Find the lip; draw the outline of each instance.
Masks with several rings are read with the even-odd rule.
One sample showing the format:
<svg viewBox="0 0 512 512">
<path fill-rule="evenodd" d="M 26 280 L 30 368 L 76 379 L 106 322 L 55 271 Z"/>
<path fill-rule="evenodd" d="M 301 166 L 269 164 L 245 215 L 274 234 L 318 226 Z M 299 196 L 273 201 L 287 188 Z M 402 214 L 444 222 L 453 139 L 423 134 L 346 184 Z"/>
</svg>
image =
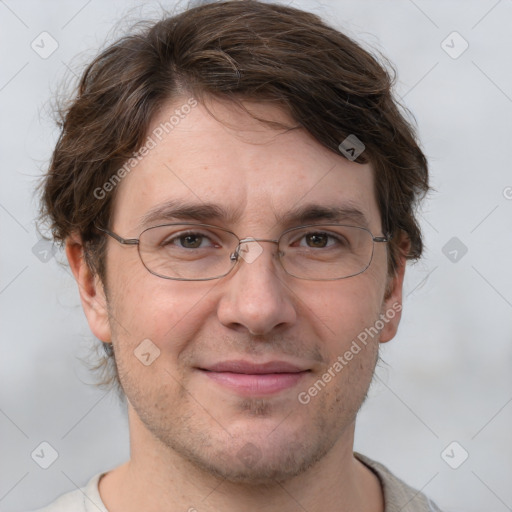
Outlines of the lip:
<svg viewBox="0 0 512 512">
<path fill-rule="evenodd" d="M 297 373 L 309 370 L 309 368 L 302 368 L 293 364 L 283 361 L 272 361 L 264 363 L 255 363 L 243 360 L 233 360 L 231 361 L 225 361 L 202 367 L 201 369 L 214 372 L 229 372 L 243 374 L 260 374 L 283 373 Z"/>
<path fill-rule="evenodd" d="M 295 386 L 311 369 L 303 368 L 284 361 L 272 361 L 260 364 L 241 360 L 235 360 L 216 363 L 204 368 L 198 368 L 205 376 L 223 387 L 227 388 L 245 396 L 268 395 L 280 392 Z"/>
</svg>

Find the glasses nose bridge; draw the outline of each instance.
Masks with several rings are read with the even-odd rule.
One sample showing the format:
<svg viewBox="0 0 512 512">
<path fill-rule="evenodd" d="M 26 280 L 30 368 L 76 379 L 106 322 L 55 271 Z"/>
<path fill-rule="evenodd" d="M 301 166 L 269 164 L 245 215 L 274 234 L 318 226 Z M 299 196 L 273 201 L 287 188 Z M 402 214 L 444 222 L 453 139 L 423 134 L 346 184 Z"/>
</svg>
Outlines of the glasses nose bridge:
<svg viewBox="0 0 512 512">
<path fill-rule="evenodd" d="M 261 242 L 259 241 L 266 242 L 279 243 L 279 240 L 275 239 L 253 238 L 255 237 L 246 237 L 244 238 L 239 240 L 238 246 L 239 245 L 243 243 L 254 242 Z"/>
<path fill-rule="evenodd" d="M 236 247 L 234 252 L 230 256 L 230 260 L 233 262 L 238 261 L 240 256 L 240 252 L 248 252 L 246 251 L 241 251 L 241 247 L 245 244 L 252 242 L 265 242 L 274 243 L 279 246 L 279 240 L 277 239 L 255 238 L 253 237 L 245 237 L 238 240 L 238 243 Z M 263 252 L 262 248 L 259 253 Z"/>
</svg>

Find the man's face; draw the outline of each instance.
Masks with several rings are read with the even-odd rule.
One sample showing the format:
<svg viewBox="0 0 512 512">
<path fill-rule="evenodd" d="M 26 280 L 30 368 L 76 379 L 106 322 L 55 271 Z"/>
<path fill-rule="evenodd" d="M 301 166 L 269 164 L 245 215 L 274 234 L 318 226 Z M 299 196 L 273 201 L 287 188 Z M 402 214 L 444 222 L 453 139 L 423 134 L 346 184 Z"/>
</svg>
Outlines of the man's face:
<svg viewBox="0 0 512 512">
<path fill-rule="evenodd" d="M 276 244 L 261 242 L 263 252 L 251 263 L 242 259 L 231 273 L 218 280 L 193 282 L 162 279 L 148 272 L 141 262 L 135 247 L 123 246 L 109 238 L 106 263 L 110 333 L 91 322 L 95 335 L 113 341 L 120 379 L 131 409 L 132 433 L 147 430 L 161 443 L 199 468 L 233 481 L 264 482 L 298 475 L 337 446 L 352 439 L 355 416 L 366 395 L 376 363 L 379 338 L 385 342 L 394 335 L 399 315 L 385 322 L 384 330 L 372 338 L 338 371 L 333 371 L 333 364 L 348 351 L 359 334 L 376 323 L 400 297 L 401 277 L 391 280 L 387 275 L 386 244 L 376 244 L 372 263 L 364 273 L 350 278 L 330 281 L 300 280 L 285 273 L 278 262 Z M 297 221 L 282 225 L 277 219 L 302 206 L 345 207 L 360 210 L 374 236 L 382 235 L 371 166 L 356 164 L 325 149 L 301 129 L 284 133 L 271 130 L 229 104 L 211 102 L 210 107 L 222 125 L 199 104 L 149 152 L 119 185 L 111 229 L 125 238 L 137 238 L 144 227 L 140 225 L 142 217 L 155 207 L 171 201 L 197 205 L 213 204 L 235 216 L 229 219 L 177 219 L 173 222 L 200 222 L 219 225 L 243 237 L 277 239 L 285 229 L 300 225 Z M 274 362 L 291 365 L 302 372 L 289 376 L 242 376 L 212 371 L 215 365 L 236 361 L 258 365 Z M 147 338 L 161 353 L 149 366 L 142 363 L 133 352 Z M 280 109 L 256 103 L 246 105 L 263 118 L 292 122 Z M 308 391 L 331 367 L 332 378 L 305 404 L 298 399 L 299 393 Z M 150 131 L 169 118 L 180 103 L 174 103 L 161 110 Z M 168 215 L 151 225 L 174 221 Z M 355 224 L 354 218 L 344 223 Z"/>
</svg>

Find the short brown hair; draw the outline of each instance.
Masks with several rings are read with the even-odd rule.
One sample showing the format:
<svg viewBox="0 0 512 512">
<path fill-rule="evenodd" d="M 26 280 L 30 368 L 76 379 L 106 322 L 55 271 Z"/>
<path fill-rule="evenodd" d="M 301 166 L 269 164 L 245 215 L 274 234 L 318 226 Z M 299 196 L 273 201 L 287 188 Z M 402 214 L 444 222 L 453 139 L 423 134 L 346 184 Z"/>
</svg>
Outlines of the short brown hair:
<svg viewBox="0 0 512 512">
<path fill-rule="evenodd" d="M 417 142 L 415 132 L 391 94 L 395 74 L 387 61 L 373 56 L 350 38 L 327 25 L 316 15 L 283 5 L 263 3 L 253 0 L 230 0 L 198 6 L 142 27 L 109 46 L 88 65 L 80 79 L 77 92 L 59 111 L 61 131 L 48 171 L 42 182 L 42 220 L 49 222 L 55 241 L 64 242 L 71 233 L 79 233 L 84 243 L 88 263 L 105 282 L 104 251 L 105 239 L 93 226 L 109 227 L 116 188 L 99 200 L 96 193 L 144 143 L 152 119 L 164 103 L 188 93 L 202 102 L 208 96 L 240 104 L 244 100 L 271 102 L 283 108 L 300 127 L 305 129 L 321 144 L 340 155 L 339 144 L 352 134 L 363 142 L 365 149 L 355 162 L 371 162 L 375 175 L 375 190 L 384 232 L 394 236 L 389 246 L 389 271 L 395 271 L 400 238 L 407 235 L 411 244 L 407 259 L 418 259 L 422 252 L 422 237 L 415 213 L 416 202 L 428 191 L 427 161 Z"/>
</svg>

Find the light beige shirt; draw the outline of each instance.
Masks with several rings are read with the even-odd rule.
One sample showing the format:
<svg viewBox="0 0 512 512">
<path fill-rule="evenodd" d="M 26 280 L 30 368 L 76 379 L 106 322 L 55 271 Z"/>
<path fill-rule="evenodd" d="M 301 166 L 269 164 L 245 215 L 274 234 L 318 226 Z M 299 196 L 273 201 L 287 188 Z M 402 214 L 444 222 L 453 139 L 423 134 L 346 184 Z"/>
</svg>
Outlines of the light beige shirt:
<svg viewBox="0 0 512 512">
<path fill-rule="evenodd" d="M 390 472 L 385 466 L 368 458 L 358 453 L 354 453 L 355 457 L 372 470 L 380 480 L 383 491 L 385 507 L 384 512 L 441 512 L 437 505 L 421 492 L 409 486 Z"/>
<path fill-rule="evenodd" d="M 354 453 L 356 457 L 376 474 L 380 481 L 383 491 L 385 506 L 385 512 L 441 512 L 439 508 L 428 498 L 422 493 L 412 488 L 396 477 L 385 466 L 358 453 Z M 50 505 L 33 512 L 108 512 L 102 501 L 98 488 L 98 484 L 103 473 L 99 473 L 92 478 L 85 487 L 63 495 Z"/>
</svg>

